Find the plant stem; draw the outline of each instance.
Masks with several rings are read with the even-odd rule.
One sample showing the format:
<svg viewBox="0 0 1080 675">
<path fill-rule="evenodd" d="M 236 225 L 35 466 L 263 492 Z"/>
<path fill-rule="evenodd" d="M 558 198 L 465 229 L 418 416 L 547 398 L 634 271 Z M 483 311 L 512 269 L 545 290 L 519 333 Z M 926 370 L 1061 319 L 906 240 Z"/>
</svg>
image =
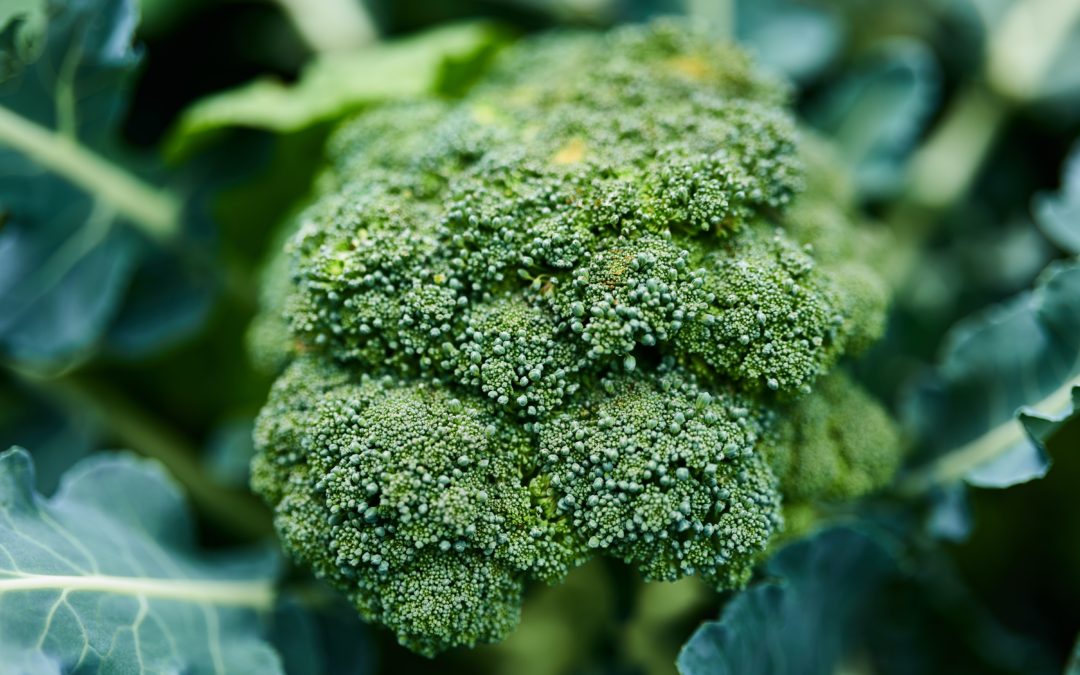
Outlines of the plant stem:
<svg viewBox="0 0 1080 675">
<path fill-rule="evenodd" d="M 1075 0 L 1026 0 L 1014 5 L 994 30 L 987 46 L 987 79 L 996 91 L 1019 102 L 1030 100 L 1037 95 L 1062 47 L 1068 43 L 1073 29 L 1080 20 L 1080 3 Z"/>
<path fill-rule="evenodd" d="M 147 184 L 123 169 L 83 146 L 69 136 L 45 128 L 0 105 L 0 145 L 7 145 L 22 153 L 42 167 L 58 174 L 82 189 L 108 203 L 151 238 L 160 241 L 167 241 L 176 235 L 179 229 L 181 205 L 174 196 Z"/>
<path fill-rule="evenodd" d="M 377 35 L 375 27 L 362 0 L 276 0 L 307 44 L 313 51 L 322 53 L 353 50 L 375 41 Z"/>
<path fill-rule="evenodd" d="M 90 385 L 70 376 L 49 379 L 13 370 L 21 381 L 66 408 L 89 412 L 127 448 L 160 461 L 184 488 L 197 508 L 208 516 L 214 523 L 235 534 L 252 539 L 264 537 L 273 531 L 268 510 L 251 494 L 218 483 L 206 473 L 197 459 L 199 452 L 170 429 L 144 412 L 117 392 L 101 385 Z"/>
<path fill-rule="evenodd" d="M 1005 102 L 978 84 L 972 84 L 960 92 L 929 139 L 921 146 L 911 161 L 909 187 L 905 196 L 908 203 L 933 212 L 946 208 L 964 196 L 969 190 L 1008 117 L 1009 110 Z M 909 222 L 918 229 L 920 219 Z"/>
<path fill-rule="evenodd" d="M 1024 104 L 1037 96 L 1055 59 L 1068 42 L 1072 30 L 1080 19 L 1080 3 L 1076 0 L 1021 0 L 993 27 L 987 39 L 982 80 L 977 80 L 958 94 L 929 138 L 919 149 L 910 163 L 908 189 L 904 199 L 896 208 L 890 220 L 901 225 L 898 230 L 906 239 L 918 239 L 927 234 L 935 216 L 962 198 L 976 179 L 985 160 L 1016 106 Z"/>
</svg>

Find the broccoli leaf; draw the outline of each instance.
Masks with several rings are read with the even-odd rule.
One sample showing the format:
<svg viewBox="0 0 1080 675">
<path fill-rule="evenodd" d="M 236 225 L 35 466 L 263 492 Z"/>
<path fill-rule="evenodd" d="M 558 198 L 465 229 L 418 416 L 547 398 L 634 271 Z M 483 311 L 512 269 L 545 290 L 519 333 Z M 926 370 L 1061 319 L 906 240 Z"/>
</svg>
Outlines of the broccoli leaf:
<svg viewBox="0 0 1080 675">
<path fill-rule="evenodd" d="M 935 109 L 940 97 L 941 76 L 937 62 L 929 49 L 917 40 L 903 39 L 888 43 L 860 69 L 827 91 L 807 112 L 811 122 L 831 136 L 854 170 L 856 184 L 862 194 L 872 198 L 887 197 L 901 187 L 906 161 Z"/>
<path fill-rule="evenodd" d="M 774 579 L 753 586 L 735 597 L 725 608 L 720 620 L 703 624 L 684 646 L 677 660 L 678 670 L 684 675 L 756 673 L 812 675 L 833 673 L 858 628 L 858 621 L 870 604 L 874 590 L 895 570 L 896 564 L 891 552 L 866 533 L 848 527 L 838 527 L 785 547 L 766 565 L 766 575 Z"/>
<path fill-rule="evenodd" d="M 45 496 L 54 493 L 65 470 L 78 460 L 91 453 L 102 439 L 101 424 L 88 411 L 81 409 L 65 409 L 41 396 L 16 381 L 0 377 L 0 449 L 15 446 L 32 447 L 35 467 L 36 488 Z"/>
<path fill-rule="evenodd" d="M 1051 463 L 1042 441 L 1080 409 L 1080 260 L 1051 263 L 1038 280 L 1034 289 L 955 325 L 947 337 L 941 365 L 917 387 L 906 404 L 906 417 L 928 450 L 939 459 L 908 477 L 905 488 L 915 491 L 960 480 L 982 487 L 1005 487 L 1044 476 Z"/>
<path fill-rule="evenodd" d="M 119 119 L 120 95 L 136 60 L 123 34 L 132 8 L 125 3 L 109 2 L 99 17 L 88 2 L 80 2 L 66 9 L 51 4 L 43 50 L 32 63 L 19 63 L 20 53 L 7 53 L 15 73 L 0 85 L 0 170 L 6 177 L 0 185 L 0 213 L 3 217 L 0 250 L 0 346 L 18 356 L 38 357 L 77 350 L 101 333 L 121 298 L 127 277 L 133 269 L 135 241 L 115 225 L 119 215 L 116 204 L 88 197 L 62 176 L 41 170 L 60 164 L 91 172 L 96 166 L 81 167 L 81 143 L 99 144 Z M 19 30 L 18 18 L 7 29 Z"/>
<path fill-rule="evenodd" d="M 735 3 L 735 32 L 737 39 L 751 51 L 762 65 L 772 68 L 798 81 L 805 81 L 820 73 L 834 59 L 843 43 L 844 31 L 842 24 L 834 9 L 809 3 L 786 0 L 741 0 Z"/>
<path fill-rule="evenodd" d="M 1070 254 L 1080 254 L 1080 142 L 1072 150 L 1066 163 L 1063 173 L 1061 189 L 1057 195 L 1040 194 L 1034 199 L 1033 209 L 1036 222 L 1044 235 L 1060 248 Z"/>
<path fill-rule="evenodd" d="M 14 448 L 0 454 L 0 654 L 31 671 L 88 673 L 111 672 L 166 673 L 282 672 L 278 655 L 261 636 L 263 614 L 272 610 L 276 559 L 265 553 L 207 557 L 196 552 L 191 519 L 176 486 L 155 463 L 124 455 L 98 456 L 81 461 L 66 473 L 55 496 L 47 500 L 33 491 L 33 463 L 25 450 Z"/>
<path fill-rule="evenodd" d="M 284 664 L 285 672 L 309 675 L 334 675 L 342 672 L 351 675 L 364 675 L 373 671 L 372 644 L 365 625 L 353 607 L 329 589 L 320 585 L 313 589 L 318 601 L 318 607 L 311 607 L 311 598 L 284 595 L 276 607 L 271 636 Z"/>
<path fill-rule="evenodd" d="M 186 295 L 191 290 L 190 277 L 171 272 L 187 263 L 163 264 L 160 243 L 173 243 L 181 233 L 181 199 L 146 182 L 116 162 L 118 129 L 126 106 L 129 84 L 141 57 L 131 45 L 138 14 L 132 0 L 50 0 L 45 3 L 45 26 L 33 49 L 19 48 L 26 22 L 18 15 L 3 28 L 0 92 L 0 240 L 0 349 L 19 360 L 50 363 L 79 357 L 93 347 L 118 316 L 126 316 L 128 326 L 154 324 L 157 341 L 197 326 L 210 302 L 203 282 L 194 285 L 198 311 L 182 313 L 165 327 L 172 332 L 164 338 L 159 311 L 149 321 L 139 316 L 138 303 L 160 307 L 162 288 Z M 164 274 L 181 280 L 180 289 L 161 282 Z M 171 307 L 177 304 L 173 296 L 163 298 Z M 153 294 L 152 303 L 140 299 Z"/>
<path fill-rule="evenodd" d="M 936 539 L 959 542 L 966 540 L 971 533 L 974 525 L 968 491 L 962 483 L 954 483 L 933 491 L 930 496 L 930 506 L 925 524 L 925 531 Z"/>
<path fill-rule="evenodd" d="M 230 127 L 247 127 L 279 133 L 297 132 L 323 122 L 332 121 L 371 103 L 414 97 L 426 94 L 456 94 L 469 85 L 503 41 L 501 33 L 490 25 L 482 23 L 467 23 L 438 28 L 419 35 L 349 53 L 332 53 L 321 55 L 308 65 L 295 85 L 289 86 L 272 79 L 258 79 L 236 89 L 208 97 L 198 102 L 185 112 L 169 143 L 168 154 L 174 157 L 183 157 L 214 133 Z"/>
</svg>

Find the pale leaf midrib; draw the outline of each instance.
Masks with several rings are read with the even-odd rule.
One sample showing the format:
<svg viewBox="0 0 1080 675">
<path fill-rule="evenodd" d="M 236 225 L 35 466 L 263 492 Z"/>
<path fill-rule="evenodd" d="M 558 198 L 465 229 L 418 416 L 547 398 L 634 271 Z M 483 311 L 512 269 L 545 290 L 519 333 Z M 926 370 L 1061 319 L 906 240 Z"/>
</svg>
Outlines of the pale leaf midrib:
<svg viewBox="0 0 1080 675">
<path fill-rule="evenodd" d="M 273 584 L 268 580 L 248 580 L 223 581 L 208 579 L 174 579 L 101 575 L 52 575 L 0 572 L 0 594 L 41 590 L 56 590 L 66 592 L 97 592 L 153 599 L 165 599 L 212 605 L 242 607 L 259 610 L 266 610 L 272 607 L 274 599 Z"/>
<path fill-rule="evenodd" d="M 174 196 L 152 186 L 64 135 L 53 131 L 19 115 L 10 109 L 0 106 L 0 147 L 8 146 L 27 156 L 41 167 L 58 174 L 84 190 L 108 203 L 151 237 L 158 240 L 166 240 L 176 235 L 179 225 L 180 205 Z"/>
<path fill-rule="evenodd" d="M 905 493 L 920 493 L 941 485 L 960 480 L 970 471 L 1004 455 L 1027 437 L 1026 432 L 1019 418 L 1020 411 L 1029 411 L 1052 416 L 1057 411 L 1067 407 L 1074 387 L 1080 387 L 1080 376 L 1075 376 L 1043 399 L 1031 405 L 1019 407 L 1013 417 L 989 430 L 974 440 L 952 450 L 923 468 L 913 472 L 901 483 L 900 490 Z"/>
</svg>

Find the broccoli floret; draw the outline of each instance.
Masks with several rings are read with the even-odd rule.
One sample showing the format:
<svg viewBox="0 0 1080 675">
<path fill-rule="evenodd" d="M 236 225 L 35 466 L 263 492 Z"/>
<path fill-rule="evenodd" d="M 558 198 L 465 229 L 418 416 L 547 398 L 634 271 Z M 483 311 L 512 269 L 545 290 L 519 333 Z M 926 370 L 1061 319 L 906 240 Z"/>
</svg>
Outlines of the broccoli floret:
<svg viewBox="0 0 1080 675">
<path fill-rule="evenodd" d="M 405 645 L 428 654 L 450 646 L 498 639 L 516 623 L 524 578 L 560 579 L 579 556 L 576 540 L 568 536 L 566 521 L 549 517 L 552 509 L 529 491 L 529 471 L 533 462 L 529 438 L 521 428 L 504 423 L 475 396 L 458 397 L 436 383 L 401 382 L 399 378 L 358 376 L 320 356 L 304 355 L 292 363 L 276 384 L 258 423 L 260 453 L 253 478 L 256 488 L 276 505 L 277 527 L 289 551 L 347 590 L 365 614 L 397 631 Z"/>
<path fill-rule="evenodd" d="M 607 377 L 577 411 L 565 414 L 544 425 L 539 435 L 539 450 L 559 499 L 557 505 L 592 550 L 609 552 L 637 566 L 646 579 L 672 580 L 695 572 L 727 589 L 747 581 L 752 564 L 780 523 L 779 496 L 771 470 L 755 449 L 768 415 L 749 402 L 724 394 L 715 396 L 697 386 L 694 378 L 666 362 L 651 376 L 638 372 Z"/>
<path fill-rule="evenodd" d="M 258 421 L 252 486 L 275 506 L 277 529 L 291 554 L 348 595 L 364 615 L 393 629 L 403 644 L 422 653 L 501 639 L 516 624 L 523 588 L 532 581 L 557 582 L 575 565 L 600 554 L 624 560 L 652 580 L 698 574 L 723 589 L 741 586 L 781 528 L 788 503 L 853 497 L 883 483 L 895 467 L 898 441 L 887 416 L 848 380 L 830 375 L 839 360 L 872 342 L 880 333 L 888 293 L 873 268 L 884 246 L 858 222 L 839 169 L 813 140 L 799 144 L 782 85 L 757 72 L 744 55 L 678 23 L 661 22 L 602 34 L 562 33 L 527 40 L 503 53 L 491 74 L 462 100 L 401 102 L 365 112 L 333 134 L 319 194 L 300 218 L 273 283 L 267 283 L 264 353 L 279 344 L 279 361 L 289 361 Z"/>
<path fill-rule="evenodd" d="M 790 503 L 811 500 L 845 500 L 861 496 L 885 485 L 899 466 L 902 444 L 897 430 L 880 404 L 865 392 L 842 371 L 835 371 L 816 382 L 814 395 L 803 398 L 784 409 L 763 449 L 780 480 L 785 498 Z"/>
<path fill-rule="evenodd" d="M 571 329 L 586 346 L 591 359 L 602 360 L 614 356 L 630 354 L 636 345 L 652 346 L 669 341 L 678 333 L 684 322 L 693 321 L 707 305 L 708 294 L 704 287 L 706 280 L 705 270 L 693 266 L 689 249 L 680 249 L 669 237 L 646 234 L 635 238 L 616 237 L 604 248 L 584 257 L 580 266 L 574 270 L 568 283 L 557 287 L 550 295 L 553 308 L 570 325 Z"/>
</svg>

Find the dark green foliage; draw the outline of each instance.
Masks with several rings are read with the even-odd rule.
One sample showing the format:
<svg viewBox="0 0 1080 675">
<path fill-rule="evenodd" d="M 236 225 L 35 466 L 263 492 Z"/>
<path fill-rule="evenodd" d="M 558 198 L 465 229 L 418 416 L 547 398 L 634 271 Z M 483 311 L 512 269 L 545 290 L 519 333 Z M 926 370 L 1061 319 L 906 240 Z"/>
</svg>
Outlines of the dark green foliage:
<svg viewBox="0 0 1080 675">
<path fill-rule="evenodd" d="M 784 548 L 768 563 L 766 570 L 770 580 L 749 588 L 726 607 L 720 620 L 704 623 L 691 638 L 678 656 L 677 667 L 682 675 L 736 675 L 744 673 L 767 673 L 771 675 L 826 675 L 836 672 L 848 647 L 865 629 L 860 623 L 866 619 L 874 598 L 884 583 L 897 574 L 896 552 L 877 535 L 841 527 L 822 532 Z"/>
</svg>

